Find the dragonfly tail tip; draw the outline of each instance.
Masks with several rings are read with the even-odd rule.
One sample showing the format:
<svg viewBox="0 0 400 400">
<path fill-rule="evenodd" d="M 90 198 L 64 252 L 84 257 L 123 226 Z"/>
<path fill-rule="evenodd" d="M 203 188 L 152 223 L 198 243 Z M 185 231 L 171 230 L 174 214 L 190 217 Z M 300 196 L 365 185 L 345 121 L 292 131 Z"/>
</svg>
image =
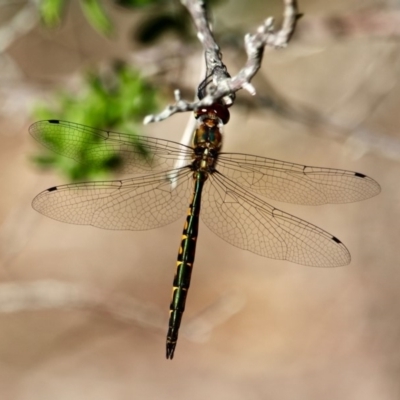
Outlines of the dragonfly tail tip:
<svg viewBox="0 0 400 400">
<path fill-rule="evenodd" d="M 166 349 L 166 358 L 172 360 L 173 358 L 176 345 L 176 343 L 173 343 L 167 342 Z"/>
</svg>

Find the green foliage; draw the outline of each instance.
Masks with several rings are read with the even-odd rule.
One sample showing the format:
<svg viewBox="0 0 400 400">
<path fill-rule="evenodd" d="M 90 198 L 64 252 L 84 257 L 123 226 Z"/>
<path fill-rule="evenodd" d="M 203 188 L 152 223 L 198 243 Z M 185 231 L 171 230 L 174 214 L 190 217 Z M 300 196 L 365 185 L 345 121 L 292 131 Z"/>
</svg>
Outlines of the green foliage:
<svg viewBox="0 0 400 400">
<path fill-rule="evenodd" d="M 113 30 L 113 26 L 110 20 L 104 11 L 101 5 L 98 0 L 81 0 L 80 2 L 82 10 L 90 24 L 98 31 L 103 34 L 107 36 L 111 34 Z"/>
<path fill-rule="evenodd" d="M 103 35 L 109 36 L 113 31 L 113 25 L 111 21 L 108 17 L 103 8 L 100 0 L 80 0 L 80 4 L 83 12 L 86 18 L 93 28 Z M 39 0 L 38 6 L 39 12 L 46 27 L 55 28 L 61 23 L 63 12 L 66 4 L 66 0 Z"/>
<path fill-rule="evenodd" d="M 151 11 L 146 19 L 137 26 L 136 39 L 144 43 L 148 43 L 156 40 L 169 31 L 177 32 L 182 38 L 187 40 L 190 36 L 191 28 L 189 16 L 186 9 L 181 4 L 179 0 L 113 0 L 114 4 L 129 10 L 139 9 L 149 7 Z M 114 30 L 114 26 L 104 9 L 102 5 L 105 0 L 79 0 L 82 10 L 86 18 L 95 30 L 106 36 L 110 36 Z M 39 11 L 45 26 L 52 28 L 57 27 L 61 23 L 64 9 L 70 2 L 66 0 L 38 0 L 38 5 Z M 205 3 L 207 7 L 211 4 L 215 4 L 222 0 L 207 0 Z"/>
<path fill-rule="evenodd" d="M 42 18 L 44 24 L 48 27 L 53 28 L 59 25 L 61 21 L 62 15 L 63 10 L 65 5 L 65 0 L 41 0 L 39 3 L 39 11 Z"/>
<path fill-rule="evenodd" d="M 98 128 L 107 129 L 132 134 L 132 144 L 146 157 L 147 155 L 135 139 L 136 134 L 144 116 L 156 110 L 156 93 L 136 72 L 124 65 L 120 64 L 115 66 L 113 72 L 107 75 L 92 71 L 86 74 L 81 94 L 77 95 L 66 92 L 58 93 L 52 106 L 45 105 L 37 106 L 33 113 L 36 120 L 57 119 L 71 121 Z M 190 41 L 195 39 L 191 26 L 189 14 L 179 0 L 113 0 L 114 4 L 129 10 L 148 7 L 144 19 L 134 27 L 136 39 L 145 44 L 159 40 L 165 33 L 173 31 L 183 40 Z M 95 179 L 101 178 L 116 170 L 123 160 L 119 154 L 109 154 L 103 159 L 93 160 L 93 143 L 89 145 L 83 140 L 76 142 L 77 153 L 81 154 L 79 165 L 74 161 L 63 156 L 48 152 L 35 156 L 34 161 L 43 168 L 56 169 L 72 180 Z M 104 0 L 78 0 L 83 12 L 87 20 L 96 30 L 104 35 L 111 35 L 114 26 L 102 7 Z M 64 9 L 72 2 L 68 0 L 37 0 L 39 11 L 46 26 L 55 27 L 61 23 Z M 54 150 L 58 149 L 61 154 L 66 144 L 61 137 L 57 143 L 52 143 Z M 219 0 L 207 0 L 206 5 L 217 2 Z"/>
<path fill-rule="evenodd" d="M 144 116 L 156 110 L 156 93 L 137 72 L 122 64 L 118 64 L 111 73 L 101 75 L 93 71 L 87 74 L 84 81 L 85 86 L 80 96 L 66 92 L 60 92 L 56 98 L 56 104 L 51 106 L 45 105 L 37 106 L 33 112 L 35 120 L 57 119 L 75 122 L 97 128 L 106 129 L 132 134 L 132 145 L 142 153 L 143 157 L 148 156 L 134 135 L 139 134 L 138 127 L 142 122 Z M 77 151 L 80 155 L 80 163 L 55 153 L 62 153 L 66 145 L 61 137 L 55 142 L 51 137 L 54 153 L 48 150 L 34 157 L 34 162 L 43 168 L 56 169 L 72 180 L 95 179 L 104 178 L 112 172 L 117 170 L 123 161 L 121 155 L 117 153 L 97 156 L 96 160 L 93 159 L 93 148 L 96 144 L 87 144 L 87 141 L 76 141 Z"/>
</svg>

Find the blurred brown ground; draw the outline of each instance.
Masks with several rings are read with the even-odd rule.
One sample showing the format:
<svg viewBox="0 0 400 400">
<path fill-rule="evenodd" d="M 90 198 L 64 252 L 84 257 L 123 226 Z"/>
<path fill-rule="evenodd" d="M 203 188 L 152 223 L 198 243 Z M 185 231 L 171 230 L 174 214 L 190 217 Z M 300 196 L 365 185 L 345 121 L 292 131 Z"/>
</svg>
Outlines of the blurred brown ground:
<svg viewBox="0 0 400 400">
<path fill-rule="evenodd" d="M 165 361 L 164 353 L 170 292 L 183 220 L 157 230 L 142 232 L 117 232 L 59 223 L 35 213 L 29 202 L 43 189 L 63 182 L 58 175 L 40 173 L 28 160 L 36 147 L 27 130 L 30 123 L 29 110 L 38 99 L 48 99 L 54 89 L 74 86 L 80 69 L 98 62 L 136 53 L 128 38 L 135 15 L 110 7 L 111 16 L 118 26 L 118 38 L 109 42 L 94 32 L 82 16 L 76 1 L 72 3 L 62 29 L 50 33 L 37 26 L 14 42 L 0 57 L 0 278 L 0 398 L 5 400 L 86 399 L 197 399 L 396 400 L 400 398 L 400 343 L 399 186 L 400 130 L 399 40 L 395 38 L 374 38 L 372 34 L 337 39 L 300 36 L 285 51 L 266 51 L 263 67 L 254 83 L 259 97 L 269 95 L 273 86 L 276 98 L 282 100 L 281 114 L 266 108 L 257 111 L 235 106 L 227 129 L 224 150 L 255 154 L 299 163 L 359 171 L 376 179 L 382 187 L 381 195 L 360 203 L 309 208 L 270 202 L 340 237 L 352 253 L 352 263 L 345 268 L 319 269 L 266 259 L 230 246 L 201 225 L 195 268 L 181 335 L 174 361 Z M 227 2 L 215 10 L 217 20 L 252 30 L 269 14 L 280 15 L 280 2 L 253 1 L 250 7 L 238 1 Z M 374 5 L 394 6 L 394 1 L 299 1 L 305 24 L 310 19 L 334 13 L 344 14 Z M 179 141 L 189 115 L 177 115 L 162 123 L 144 128 L 147 134 Z M 196 87 L 202 58 L 200 51 L 187 60 L 186 84 Z M 236 54 L 225 52 L 224 59 L 233 74 L 242 66 Z M 8 7 L 1 20 L 4 28 L 15 11 Z M 239 92 L 237 97 L 250 97 L 247 93 Z"/>
</svg>

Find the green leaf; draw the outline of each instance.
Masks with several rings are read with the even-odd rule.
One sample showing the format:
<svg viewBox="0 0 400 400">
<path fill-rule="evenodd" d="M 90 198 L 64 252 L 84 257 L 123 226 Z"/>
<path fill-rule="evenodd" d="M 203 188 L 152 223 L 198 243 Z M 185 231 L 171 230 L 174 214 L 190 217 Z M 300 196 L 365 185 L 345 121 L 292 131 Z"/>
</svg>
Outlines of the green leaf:
<svg viewBox="0 0 400 400">
<path fill-rule="evenodd" d="M 31 157 L 31 160 L 43 169 L 53 167 L 56 163 L 56 155 L 52 154 L 45 154 L 43 155 L 35 155 Z"/>
<path fill-rule="evenodd" d="M 84 14 L 91 25 L 98 31 L 106 36 L 110 36 L 113 30 L 113 26 L 111 21 L 106 14 L 103 9 L 101 4 L 100 4 L 99 0 L 81 0 L 81 6 Z"/>
<path fill-rule="evenodd" d="M 142 122 L 144 116 L 155 111 L 156 107 L 156 92 L 140 75 L 137 71 L 122 63 L 116 63 L 113 69 L 105 73 L 99 73 L 93 70 L 85 74 L 80 94 L 65 92 L 58 93 L 52 103 L 47 106 L 40 104 L 36 106 L 33 112 L 36 120 L 57 119 L 71 121 L 97 128 L 108 129 L 131 134 L 131 145 L 145 157 L 150 159 L 151 154 L 148 153 L 136 136 L 141 134 L 139 126 Z M 77 137 L 74 144 L 75 150 L 79 155 L 79 164 L 75 161 L 54 153 L 43 152 L 34 158 L 34 163 L 43 168 L 56 169 L 71 180 L 104 179 L 114 172 L 125 162 L 123 153 L 98 152 L 94 150 L 97 144 L 82 138 Z M 66 144 L 62 137 L 49 136 L 46 141 L 52 144 L 52 149 L 57 149 L 62 154 Z"/>
<path fill-rule="evenodd" d="M 40 0 L 39 7 L 39 12 L 44 23 L 48 27 L 53 28 L 59 25 L 61 21 L 62 13 L 65 4 L 65 0 Z"/>
</svg>

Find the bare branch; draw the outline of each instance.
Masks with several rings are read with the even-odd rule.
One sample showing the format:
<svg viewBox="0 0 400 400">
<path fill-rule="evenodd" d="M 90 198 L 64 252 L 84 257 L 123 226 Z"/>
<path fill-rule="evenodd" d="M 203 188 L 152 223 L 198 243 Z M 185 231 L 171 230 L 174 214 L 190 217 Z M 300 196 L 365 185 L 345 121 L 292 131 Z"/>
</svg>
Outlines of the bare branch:
<svg viewBox="0 0 400 400">
<path fill-rule="evenodd" d="M 206 68 L 206 77 L 203 82 L 199 85 L 198 96 L 201 99 L 211 90 L 221 82 L 230 77 L 230 76 L 225 65 L 222 61 L 222 55 L 220 48 L 216 42 L 212 32 L 204 1 L 202 0 L 181 0 L 181 2 L 188 10 L 191 15 L 197 31 L 197 36 L 204 49 Z M 233 94 L 225 100 L 230 104 L 234 101 L 234 95 Z M 208 88 L 211 83 L 212 87 Z"/>
<path fill-rule="evenodd" d="M 265 46 L 276 48 L 282 48 L 287 45 L 294 32 L 297 21 L 300 17 L 296 0 L 284 0 L 284 18 L 282 27 L 279 31 L 275 32 L 272 16 L 267 18 L 263 24 L 259 26 L 255 34 L 246 34 L 244 39 L 245 43 L 245 48 L 248 58 L 245 65 L 236 76 L 231 77 L 222 61 L 222 55 L 219 47 L 215 41 L 208 21 L 204 0 L 181 0 L 182 4 L 186 6 L 192 17 L 197 30 L 197 35 L 204 48 L 206 65 L 206 77 L 198 88 L 198 94 L 199 100 L 191 102 L 181 99 L 179 91 L 175 91 L 176 103 L 167 107 L 160 113 L 156 115 L 148 115 L 144 120 L 145 124 L 163 120 L 178 112 L 193 111 L 201 107 L 211 105 L 217 102 L 222 102 L 228 106 L 233 104 L 236 92 L 241 89 L 248 91 L 252 96 L 257 92 L 250 82 L 261 66 Z"/>
</svg>

